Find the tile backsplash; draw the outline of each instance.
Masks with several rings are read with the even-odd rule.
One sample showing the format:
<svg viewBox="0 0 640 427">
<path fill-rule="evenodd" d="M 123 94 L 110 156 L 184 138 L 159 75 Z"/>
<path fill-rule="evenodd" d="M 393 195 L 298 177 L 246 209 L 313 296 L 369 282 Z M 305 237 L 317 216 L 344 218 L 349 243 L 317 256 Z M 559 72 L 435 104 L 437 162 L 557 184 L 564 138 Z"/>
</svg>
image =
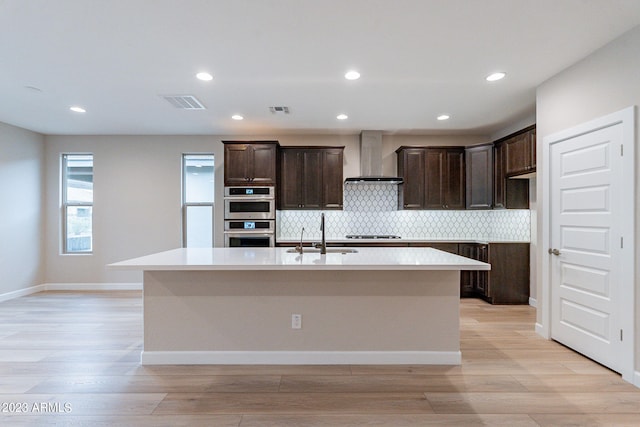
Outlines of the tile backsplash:
<svg viewBox="0 0 640 427">
<path fill-rule="evenodd" d="M 418 210 L 397 210 L 398 186 L 385 184 L 348 184 L 344 190 L 344 211 L 325 210 L 326 228 L 326 238 L 331 239 L 344 239 L 347 234 L 389 234 L 398 235 L 405 239 L 436 240 L 472 240 L 530 242 L 530 210 L 462 210 L 458 211 Z M 320 211 L 285 210 L 277 212 L 277 238 L 281 240 L 295 240 L 300 238 L 300 231 L 304 226 L 306 239 L 319 239 L 321 235 L 320 230 Z"/>
<path fill-rule="evenodd" d="M 348 184 L 344 186 L 343 207 L 345 211 L 358 212 L 381 212 L 396 211 L 398 208 L 398 196 L 399 186 L 390 184 Z"/>
</svg>

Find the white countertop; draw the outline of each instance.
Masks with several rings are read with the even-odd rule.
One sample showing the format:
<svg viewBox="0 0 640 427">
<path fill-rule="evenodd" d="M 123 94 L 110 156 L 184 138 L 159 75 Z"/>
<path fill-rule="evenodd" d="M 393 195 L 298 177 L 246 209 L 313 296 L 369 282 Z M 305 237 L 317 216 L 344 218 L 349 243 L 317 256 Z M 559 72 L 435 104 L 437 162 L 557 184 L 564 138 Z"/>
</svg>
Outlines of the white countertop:
<svg viewBox="0 0 640 427">
<path fill-rule="evenodd" d="M 363 247 L 353 248 L 359 252 L 346 254 L 330 253 L 323 255 L 316 253 L 287 253 L 291 248 L 277 247 L 275 248 L 185 248 L 172 250 L 110 264 L 109 268 L 125 270 L 200 270 L 204 271 L 219 270 L 366 270 L 491 270 L 489 264 L 430 248 L 411 247 L 407 248 L 369 248 Z"/>
</svg>

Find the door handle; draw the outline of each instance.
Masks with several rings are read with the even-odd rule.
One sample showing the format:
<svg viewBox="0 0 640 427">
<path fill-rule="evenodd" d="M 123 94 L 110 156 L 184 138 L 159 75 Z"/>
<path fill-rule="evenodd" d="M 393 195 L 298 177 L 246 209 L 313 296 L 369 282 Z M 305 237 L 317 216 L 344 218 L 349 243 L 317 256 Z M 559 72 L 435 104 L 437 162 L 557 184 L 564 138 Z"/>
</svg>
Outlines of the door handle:
<svg viewBox="0 0 640 427">
<path fill-rule="evenodd" d="M 559 250 L 554 248 L 554 249 L 549 248 L 548 251 L 549 254 L 552 254 L 556 256 L 558 256 L 562 253 Z"/>
</svg>

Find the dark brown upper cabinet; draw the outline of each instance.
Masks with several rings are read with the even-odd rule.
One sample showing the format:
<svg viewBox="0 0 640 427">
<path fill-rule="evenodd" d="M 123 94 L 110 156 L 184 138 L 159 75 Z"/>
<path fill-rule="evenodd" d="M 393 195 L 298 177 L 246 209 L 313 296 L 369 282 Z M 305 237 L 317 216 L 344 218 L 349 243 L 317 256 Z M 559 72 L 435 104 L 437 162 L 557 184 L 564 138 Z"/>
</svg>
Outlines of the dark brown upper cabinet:
<svg viewBox="0 0 640 427">
<path fill-rule="evenodd" d="M 284 210 L 291 209 L 343 209 L 343 155 L 344 147 L 323 147 L 280 147 L 279 152 L 279 160 L 278 171 L 279 175 L 278 198 L 278 209 Z"/>
<path fill-rule="evenodd" d="M 493 184 L 494 180 L 494 155 L 493 144 L 484 144 L 479 146 L 467 147 L 465 153 L 466 175 L 466 209 L 492 209 L 494 190 Z"/>
<path fill-rule="evenodd" d="M 236 185 L 236 186 L 259 185 L 268 186 L 276 184 L 276 171 L 277 153 L 278 141 L 223 141 L 224 145 L 224 182 L 226 186 Z"/>
<path fill-rule="evenodd" d="M 536 168 L 536 133 L 535 126 L 531 126 L 509 137 L 503 141 L 505 148 L 504 157 L 505 155 L 505 176 L 510 177 L 535 172 Z"/>
<path fill-rule="evenodd" d="M 529 209 L 529 183 L 528 179 L 519 179 L 507 178 L 505 174 L 505 144 L 501 142 L 496 142 L 494 150 L 494 197 L 493 202 L 496 209 Z"/>
<path fill-rule="evenodd" d="M 426 171 L 426 150 L 423 148 L 400 147 L 397 151 L 397 159 L 398 175 L 403 178 L 403 183 L 400 188 L 399 196 L 399 208 L 404 209 L 424 209 L 425 203 Z"/>
<path fill-rule="evenodd" d="M 465 151 L 463 147 L 403 147 L 397 148 L 398 174 L 403 177 L 404 183 L 401 187 L 399 205 L 400 209 L 465 209 Z"/>
<path fill-rule="evenodd" d="M 529 209 L 529 179 L 519 179 L 514 177 L 535 172 L 535 145 L 536 137 L 534 125 L 494 142 L 494 208 Z"/>
</svg>

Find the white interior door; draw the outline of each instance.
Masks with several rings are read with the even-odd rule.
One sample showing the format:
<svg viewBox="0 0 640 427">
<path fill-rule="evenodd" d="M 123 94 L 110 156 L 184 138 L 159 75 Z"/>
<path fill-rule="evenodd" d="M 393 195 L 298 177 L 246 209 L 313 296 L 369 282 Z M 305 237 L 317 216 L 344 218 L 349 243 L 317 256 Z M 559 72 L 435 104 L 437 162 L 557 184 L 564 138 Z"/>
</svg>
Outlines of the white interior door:
<svg viewBox="0 0 640 427">
<path fill-rule="evenodd" d="M 620 373 L 621 367 L 621 322 L 619 314 L 622 249 L 624 232 L 621 228 L 620 216 L 622 176 L 622 124 L 617 124 L 581 134 L 550 145 L 550 205 L 551 222 L 550 227 L 551 261 L 551 337 L 608 367 Z"/>
</svg>

